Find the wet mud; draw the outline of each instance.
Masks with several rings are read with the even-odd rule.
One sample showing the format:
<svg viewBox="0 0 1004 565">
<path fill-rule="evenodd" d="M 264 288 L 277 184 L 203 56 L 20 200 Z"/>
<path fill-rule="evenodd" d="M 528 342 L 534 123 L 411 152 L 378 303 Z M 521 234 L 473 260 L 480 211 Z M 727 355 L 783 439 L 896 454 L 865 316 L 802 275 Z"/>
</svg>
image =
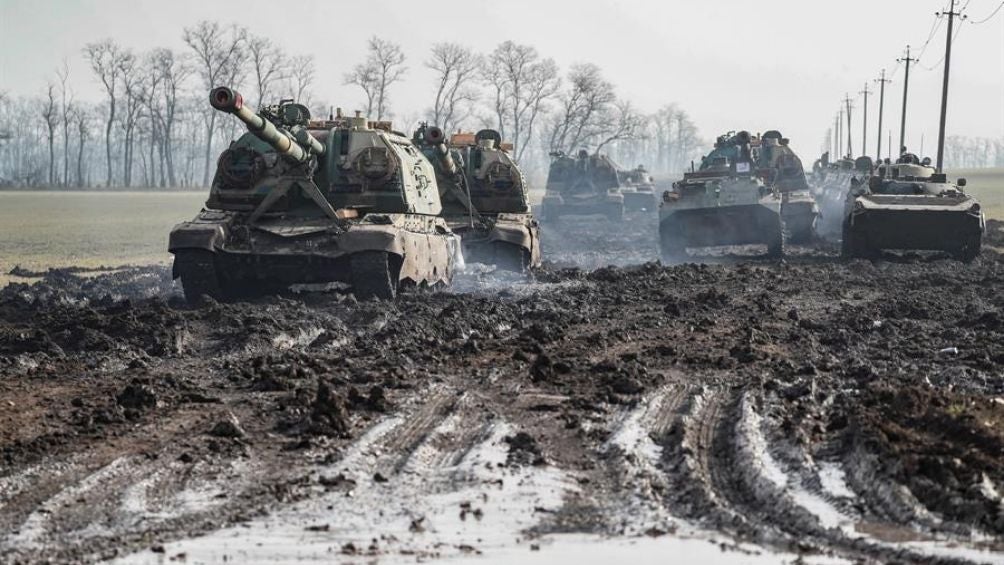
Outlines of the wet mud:
<svg viewBox="0 0 1004 565">
<path fill-rule="evenodd" d="M 767 556 L 811 562 L 1000 563 L 1004 545 L 1004 270 L 1004 225 L 991 221 L 982 256 L 968 266 L 937 255 L 890 255 L 874 261 L 842 261 L 831 246 L 792 247 L 785 262 L 769 261 L 757 247 L 708 251 L 682 266 L 659 265 L 654 217 L 641 215 L 619 227 L 599 218 L 565 218 L 544 230 L 546 265 L 528 280 L 474 268 L 451 291 L 405 294 L 396 302 L 358 302 L 345 291 L 287 293 L 246 302 L 187 307 L 165 267 L 134 267 L 98 275 L 62 270 L 29 274 L 41 280 L 0 289 L 0 561 L 17 563 L 179 559 L 246 562 L 385 559 L 391 562 L 441 557 L 557 555 L 563 534 L 638 541 L 655 551 L 690 539 L 719 544 L 718 562 Z"/>
</svg>

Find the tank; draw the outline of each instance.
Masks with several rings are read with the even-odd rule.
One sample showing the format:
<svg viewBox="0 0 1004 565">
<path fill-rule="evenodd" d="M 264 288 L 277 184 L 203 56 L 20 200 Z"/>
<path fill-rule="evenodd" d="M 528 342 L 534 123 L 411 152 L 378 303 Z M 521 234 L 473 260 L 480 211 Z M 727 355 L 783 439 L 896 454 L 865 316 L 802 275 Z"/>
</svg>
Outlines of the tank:
<svg viewBox="0 0 1004 565">
<path fill-rule="evenodd" d="M 624 197 L 624 207 L 626 211 L 640 211 L 655 212 L 658 208 L 658 199 L 655 192 L 654 179 L 642 164 L 633 170 L 619 171 L 621 190 Z"/>
<path fill-rule="evenodd" d="M 555 220 L 565 215 L 581 215 L 602 214 L 612 221 L 622 221 L 625 207 L 625 198 L 621 188 L 618 168 L 608 157 L 598 154 L 591 154 L 581 149 L 574 158 L 558 151 L 553 153 L 541 208 L 543 221 Z"/>
<path fill-rule="evenodd" d="M 759 173 L 766 183 L 775 185 L 782 197 L 781 216 L 788 241 L 792 243 L 807 243 L 813 239 L 817 220 L 821 212 L 811 194 L 802 163 L 799 158 L 789 146 L 789 141 L 776 130 L 769 130 L 760 137 L 758 147 L 756 138 L 752 139 L 754 159 Z"/>
<path fill-rule="evenodd" d="M 679 262 L 687 259 L 686 248 L 749 244 L 766 244 L 769 257 L 783 256 L 785 239 L 782 218 L 782 194 L 775 182 L 780 176 L 774 172 L 767 183 L 758 169 L 753 150 L 759 140 L 745 131 L 719 136 L 712 152 L 703 158 L 699 167 L 685 174 L 683 179 L 674 183 L 672 189 L 664 192 L 659 210 L 660 245 L 663 259 L 667 262 Z"/>
<path fill-rule="evenodd" d="M 220 155 L 206 206 L 194 220 L 177 225 L 170 233 L 169 249 L 174 255 L 173 276 L 180 279 L 187 299 L 194 303 L 206 295 L 222 301 L 276 290 L 296 284 L 346 283 L 359 299 L 395 297 L 399 289 L 411 286 L 448 285 L 462 258 L 459 240 L 444 221 L 434 167 L 405 135 L 392 131 L 388 122 L 370 122 L 364 117 L 329 116 L 329 120 L 313 121 L 307 108 L 288 99 L 255 113 L 243 101 L 242 95 L 226 87 L 217 87 L 210 92 L 210 103 L 215 110 L 235 116 L 249 129 Z"/>
<path fill-rule="evenodd" d="M 960 179 L 955 183 L 948 182 L 946 175 L 930 167 L 930 159 L 919 160 L 916 155 L 905 153 L 894 163 L 879 165 L 869 180 L 853 187 L 848 196 L 843 227 L 842 250 L 846 257 L 871 257 L 886 249 L 897 250 L 936 250 L 948 252 L 961 261 L 971 262 L 979 255 L 985 230 L 985 219 L 979 203 L 964 191 L 965 179 Z"/>
<path fill-rule="evenodd" d="M 451 229 L 462 238 L 463 252 L 466 261 L 497 265 L 500 269 L 523 272 L 539 266 L 541 259 L 539 226 L 531 211 L 525 177 L 511 156 L 509 144 L 503 143 L 498 131 L 487 129 L 474 133 L 458 132 L 449 137 L 438 127 L 423 125 L 414 133 L 413 140 L 436 166 L 436 176 L 442 204 L 442 215 Z"/>
</svg>

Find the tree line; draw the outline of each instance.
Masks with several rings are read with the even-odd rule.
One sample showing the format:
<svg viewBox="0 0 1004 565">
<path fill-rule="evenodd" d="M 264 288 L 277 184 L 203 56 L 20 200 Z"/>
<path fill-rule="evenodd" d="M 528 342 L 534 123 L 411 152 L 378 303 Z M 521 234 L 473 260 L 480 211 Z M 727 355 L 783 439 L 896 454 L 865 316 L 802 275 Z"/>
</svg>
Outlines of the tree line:
<svg viewBox="0 0 1004 565">
<path fill-rule="evenodd" d="M 290 54 L 278 44 L 241 26 L 202 21 L 182 30 L 183 49 L 161 47 L 138 53 L 109 38 L 85 45 L 79 53 L 90 71 L 87 77 L 72 76 L 65 59 L 39 95 L 16 97 L 0 91 L 0 186 L 95 187 L 207 187 L 215 169 L 215 157 L 243 128 L 236 120 L 219 119 L 204 98 L 211 87 L 223 84 L 236 86 L 256 108 L 288 97 L 307 105 L 315 115 L 326 116 L 332 107 L 315 92 L 316 64 L 312 55 Z M 407 130 L 423 120 L 449 131 L 494 128 L 513 144 L 515 157 L 532 177 L 543 178 L 551 154 L 583 150 L 606 153 L 627 166 L 642 164 L 657 172 L 677 172 L 686 167 L 705 145 L 687 113 L 672 103 L 648 115 L 620 95 L 598 66 L 588 63 L 574 64 L 563 73 L 553 59 L 543 56 L 532 46 L 505 41 L 486 54 L 453 42 L 434 43 L 420 63 L 434 75 L 428 90 L 429 105 L 420 112 L 395 112 L 392 95 L 409 77 L 408 58 L 399 44 L 379 37 L 369 39 L 365 58 L 343 74 L 343 83 L 359 88 L 366 116 L 379 120 L 394 118 Z M 72 82 L 90 80 L 101 86 L 102 100 L 78 100 Z"/>
</svg>

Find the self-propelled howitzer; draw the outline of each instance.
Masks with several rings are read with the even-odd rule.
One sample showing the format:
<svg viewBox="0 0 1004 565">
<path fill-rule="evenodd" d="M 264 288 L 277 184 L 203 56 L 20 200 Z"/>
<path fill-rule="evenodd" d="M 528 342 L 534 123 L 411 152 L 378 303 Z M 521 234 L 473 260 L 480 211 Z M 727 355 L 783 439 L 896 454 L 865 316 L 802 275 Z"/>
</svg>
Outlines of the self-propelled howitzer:
<svg viewBox="0 0 1004 565">
<path fill-rule="evenodd" d="M 207 206 L 193 221 L 180 224 L 171 231 L 169 250 L 175 255 L 174 276 L 180 278 L 188 300 L 196 301 L 205 294 L 217 299 L 229 299 L 299 284 L 340 282 L 350 284 L 357 297 L 394 298 L 400 286 L 448 284 L 461 257 L 460 242 L 440 216 L 441 204 L 433 166 L 408 139 L 382 122 L 373 123 L 362 117 L 331 116 L 328 120 L 312 121 L 307 108 L 288 99 L 253 113 L 237 92 L 221 86 L 210 93 L 210 104 L 217 110 L 236 116 L 249 130 L 220 155 Z"/>
<path fill-rule="evenodd" d="M 540 228 L 531 211 L 525 178 L 508 151 L 498 132 L 488 129 L 473 133 L 458 132 L 448 139 L 439 127 L 424 125 L 415 132 L 413 139 L 436 166 L 437 180 L 443 205 L 443 216 L 453 231 L 462 237 L 464 257 L 471 262 L 494 264 L 501 269 L 522 272 L 540 265 Z"/>
</svg>

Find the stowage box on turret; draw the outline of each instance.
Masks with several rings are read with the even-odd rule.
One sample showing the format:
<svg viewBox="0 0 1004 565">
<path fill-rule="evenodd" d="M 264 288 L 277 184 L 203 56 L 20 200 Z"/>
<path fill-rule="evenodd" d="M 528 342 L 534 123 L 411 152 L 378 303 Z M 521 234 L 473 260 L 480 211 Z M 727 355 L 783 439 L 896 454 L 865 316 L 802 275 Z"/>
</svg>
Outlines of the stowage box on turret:
<svg viewBox="0 0 1004 565">
<path fill-rule="evenodd" d="M 510 155 L 498 132 L 486 129 L 474 134 L 457 132 L 449 140 L 441 128 L 424 125 L 415 132 L 414 141 L 434 164 L 443 208 L 442 214 L 453 231 L 462 237 L 465 260 L 496 265 L 500 268 L 520 272 L 539 266 L 541 260 L 539 227 L 531 212 L 525 177 Z"/>
<path fill-rule="evenodd" d="M 358 298 L 393 298 L 401 286 L 448 284 L 461 257 L 459 240 L 440 215 L 441 203 L 433 166 L 407 137 L 391 130 L 388 123 L 370 123 L 361 116 L 312 121 L 306 107 L 287 100 L 256 113 L 245 105 L 240 94 L 223 86 L 210 92 L 210 103 L 216 110 L 236 116 L 249 130 L 220 155 L 206 208 L 192 221 L 180 224 L 171 231 L 169 249 L 175 255 L 173 275 L 181 280 L 187 300 L 196 301 L 204 294 L 220 300 L 276 290 L 292 284 L 340 282 L 349 284 Z"/>
</svg>

